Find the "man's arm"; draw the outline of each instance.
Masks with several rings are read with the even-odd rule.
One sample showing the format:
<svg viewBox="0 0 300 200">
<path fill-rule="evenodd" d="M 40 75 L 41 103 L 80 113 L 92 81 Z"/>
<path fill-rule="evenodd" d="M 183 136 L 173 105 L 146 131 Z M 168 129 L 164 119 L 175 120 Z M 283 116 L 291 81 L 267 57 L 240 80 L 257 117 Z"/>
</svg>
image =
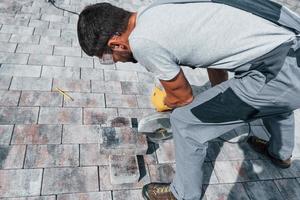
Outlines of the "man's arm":
<svg viewBox="0 0 300 200">
<path fill-rule="evenodd" d="M 193 100 L 193 96 L 192 89 L 184 74 L 182 70 L 180 70 L 180 72 L 172 79 L 167 81 L 163 80 L 159 80 L 164 88 L 167 95 L 164 101 L 164 102 L 168 107 L 173 108 L 174 108 L 186 105 L 192 102 Z"/>
<path fill-rule="evenodd" d="M 207 68 L 208 76 L 212 86 L 218 85 L 219 84 L 227 80 L 228 80 L 228 72 L 224 70 L 220 69 L 211 69 Z"/>
</svg>

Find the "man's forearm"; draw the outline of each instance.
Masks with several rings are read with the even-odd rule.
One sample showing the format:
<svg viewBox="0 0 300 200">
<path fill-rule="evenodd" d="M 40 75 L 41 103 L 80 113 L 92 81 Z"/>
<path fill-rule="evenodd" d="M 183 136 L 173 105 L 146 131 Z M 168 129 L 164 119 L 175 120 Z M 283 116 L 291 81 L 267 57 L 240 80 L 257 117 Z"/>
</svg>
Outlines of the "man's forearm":
<svg viewBox="0 0 300 200">
<path fill-rule="evenodd" d="M 212 86 L 218 85 L 219 84 L 223 82 L 228 80 L 228 72 L 224 70 L 218 69 L 207 69 L 208 75 L 210 81 Z"/>
<path fill-rule="evenodd" d="M 165 90 L 167 95 L 165 99 L 165 104 L 170 107 L 173 108 L 178 107 L 189 104 L 193 101 L 193 96 L 192 89 L 189 83 L 186 79 L 182 70 L 180 70 L 176 77 L 171 80 L 167 81 L 160 80 L 161 83 Z"/>
</svg>

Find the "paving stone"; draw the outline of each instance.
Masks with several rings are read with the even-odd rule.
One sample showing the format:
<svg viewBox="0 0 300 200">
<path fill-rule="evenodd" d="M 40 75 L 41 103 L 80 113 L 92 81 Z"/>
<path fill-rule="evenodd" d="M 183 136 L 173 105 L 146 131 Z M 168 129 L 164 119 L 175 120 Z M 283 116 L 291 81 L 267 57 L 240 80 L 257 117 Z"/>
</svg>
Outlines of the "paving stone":
<svg viewBox="0 0 300 200">
<path fill-rule="evenodd" d="M 28 145 L 27 150 L 25 161 L 24 168 L 39 168 L 60 167 L 64 167 L 79 166 L 79 145 L 57 145 L 53 144 L 51 145 Z"/>
<path fill-rule="evenodd" d="M 174 141 L 172 140 L 169 140 L 162 142 L 159 144 L 159 148 L 156 150 L 157 158 L 159 163 L 174 163 L 175 161 L 175 152 Z"/>
<path fill-rule="evenodd" d="M 70 56 L 79 56 L 80 58 L 81 54 L 81 48 L 68 47 L 64 47 L 56 46 L 54 48 L 54 55 Z"/>
<path fill-rule="evenodd" d="M 52 80 L 51 78 L 47 78 L 29 77 L 13 77 L 12 82 L 10 88 L 12 90 L 34 90 L 45 91 L 49 91 L 51 90 Z"/>
<path fill-rule="evenodd" d="M 140 174 L 137 159 L 138 158 L 134 155 L 130 156 L 124 155 L 110 155 L 109 158 L 110 175 L 110 179 L 112 184 L 120 184 L 133 183 L 138 182 Z"/>
<path fill-rule="evenodd" d="M 78 143 L 82 144 L 87 143 L 101 143 L 102 139 L 102 135 L 101 134 L 102 130 L 99 125 L 65 125 L 63 129 L 63 140 L 62 138 L 63 143 Z"/>
<path fill-rule="evenodd" d="M 105 99 L 106 97 L 106 106 L 109 107 L 118 107 L 133 108 L 137 108 L 137 101 L 135 96 L 133 95 L 122 95 L 110 94 L 106 94 Z"/>
<path fill-rule="evenodd" d="M 172 182 L 173 178 L 175 175 L 175 164 L 160 164 L 158 165 L 148 165 L 150 177 L 151 178 L 151 182 L 161 182 L 168 183 Z"/>
<path fill-rule="evenodd" d="M 78 40 L 77 31 L 78 30 L 68 29 L 62 29 L 61 36 L 63 38 L 69 38 L 73 40 Z M 76 22 L 74 23 L 77 23 L 78 19 L 77 15 L 76 17 Z"/>
<path fill-rule="evenodd" d="M 117 114 L 117 109 L 113 108 L 84 108 L 84 117 L 83 115 L 84 124 L 99 124 L 102 126 L 110 126 L 112 121 L 113 120 L 118 117 Z"/>
<path fill-rule="evenodd" d="M 83 193 L 65 194 L 59 195 L 57 196 L 57 200 L 112 200 L 111 196 L 111 192 L 109 191 L 105 191 L 107 192 L 97 192 Z"/>
<path fill-rule="evenodd" d="M 45 21 L 56 22 L 62 22 L 67 23 L 68 21 L 68 17 L 64 16 L 52 15 L 46 14 L 42 14 L 42 15 L 41 19 Z"/>
<path fill-rule="evenodd" d="M 156 111 L 153 109 L 135 109 L 129 108 L 131 109 L 127 108 L 118 108 L 118 110 L 119 116 L 124 117 L 136 118 L 140 119 L 151 114 L 155 113 Z"/>
<path fill-rule="evenodd" d="M 41 107 L 39 119 L 39 123 L 42 124 L 81 124 L 82 122 L 82 109 L 80 108 L 67 108 L 47 107 Z"/>
<path fill-rule="evenodd" d="M 125 62 L 127 63 L 117 62 L 116 65 L 116 69 L 119 70 L 131 71 L 142 72 L 147 72 L 147 71 L 144 66 L 141 65 L 137 63 Z"/>
<path fill-rule="evenodd" d="M 33 65 L 25 65 L 7 64 L 3 64 L 0 69 L 1 76 L 2 75 L 10 76 L 25 77 L 40 77 L 41 71 L 41 66 Z"/>
<path fill-rule="evenodd" d="M 68 67 L 59 67 L 47 66 L 43 66 L 42 71 L 41 77 L 49 77 L 60 78 L 75 79 L 79 79 L 80 77 L 80 68 Z"/>
<path fill-rule="evenodd" d="M 12 146 L 4 145 L 0 145 L 0 169 L 11 169 L 22 168 L 24 159 L 26 146 L 24 145 L 16 145 Z"/>
<path fill-rule="evenodd" d="M 10 40 L 11 36 L 11 34 L 9 33 L 0 33 L 0 41 L 3 42 L 8 42 Z"/>
<path fill-rule="evenodd" d="M 81 79 L 88 80 L 96 80 L 103 81 L 104 77 L 104 73 L 102 69 L 84 68 L 82 68 L 81 71 Z"/>
<path fill-rule="evenodd" d="M 51 55 L 53 51 L 53 46 L 43 45 L 39 44 L 41 45 L 31 44 L 19 44 L 16 51 L 18 53 L 22 53 L 39 54 L 46 54 Z"/>
<path fill-rule="evenodd" d="M 39 27 L 48 28 L 49 26 L 49 22 L 47 21 L 32 19 L 31 19 L 28 25 L 30 27 Z"/>
<path fill-rule="evenodd" d="M 105 107 L 105 105 L 104 94 L 86 93 L 69 93 L 69 95 L 75 100 L 73 101 L 64 101 L 64 106 L 67 107 Z"/>
<path fill-rule="evenodd" d="M 215 184 L 219 183 L 218 179 L 215 173 L 213 166 L 211 162 L 204 162 L 202 167 L 203 173 L 203 184 Z"/>
<path fill-rule="evenodd" d="M 18 54 L 14 53 L 0 52 L 0 63 L 4 63 L 17 64 L 27 64 L 27 62 L 29 55 L 27 54 Z"/>
<path fill-rule="evenodd" d="M 54 79 L 53 82 L 53 87 L 55 90 L 56 86 L 64 91 L 83 92 L 90 92 L 91 88 L 90 83 L 90 81 L 85 80 L 81 80 L 63 79 Z"/>
<path fill-rule="evenodd" d="M 262 181 L 258 182 L 248 182 L 244 183 L 244 186 L 246 190 L 248 195 L 249 195 L 250 199 L 256 200 L 267 199 L 274 199 L 279 200 L 284 199 L 278 190 L 274 182 L 272 181 Z"/>
<path fill-rule="evenodd" d="M 12 34 L 9 40 L 11 42 L 19 43 L 23 44 L 21 43 L 32 44 L 38 44 L 40 39 L 40 36 L 38 35 L 28 35 L 16 34 Z"/>
<path fill-rule="evenodd" d="M 0 200 L 56 200 L 56 197 L 54 196 L 38 196 L 34 197 L 28 197 L 12 198 L 0 198 Z"/>
<path fill-rule="evenodd" d="M 7 16 L 6 17 L 2 17 L 0 20 L 0 23 L 7 25 L 24 26 L 22 27 L 26 26 L 25 27 L 28 25 L 29 21 L 29 19 L 16 18 Z"/>
<path fill-rule="evenodd" d="M 42 189 L 42 195 L 57 194 L 67 193 L 82 192 L 95 192 L 99 190 L 98 181 L 98 176 L 97 167 L 82 167 L 78 168 L 48 168 L 44 170 L 44 175 Z"/>
<path fill-rule="evenodd" d="M 3 52 L 13 52 L 11 53 L 15 52 L 17 45 L 16 43 L 1 42 L 0 43 L 0 51 Z"/>
<path fill-rule="evenodd" d="M 152 104 L 151 105 L 150 96 L 148 95 L 136 95 L 137 101 L 138 103 L 138 107 L 141 108 L 146 108 L 151 109 L 149 108 L 153 109 L 154 108 Z"/>
<path fill-rule="evenodd" d="M 206 190 L 205 195 L 205 196 L 207 199 L 208 200 L 222 200 L 229 199 L 233 200 L 237 199 L 242 200 L 250 200 L 250 198 L 248 197 L 246 192 L 242 184 L 238 183 L 234 183 L 236 184 L 227 184 L 213 185 L 209 185 Z"/>
<path fill-rule="evenodd" d="M 224 154 L 223 155 L 224 160 L 244 160 L 257 159 L 259 158 L 259 154 L 258 154 L 246 143 L 233 144 L 224 142 L 221 148 L 221 150 L 220 154 Z"/>
<path fill-rule="evenodd" d="M 37 35 L 41 37 L 41 36 L 46 37 L 55 37 L 56 39 L 57 40 L 58 37 L 60 37 L 60 30 L 58 29 L 50 29 L 42 27 L 38 27 L 40 28 L 35 28 L 34 35 Z M 43 41 L 45 44 L 48 43 L 49 40 L 43 39 Z M 66 42 L 67 45 L 71 44 L 69 43 L 71 42 Z M 55 44 L 53 44 L 51 45 L 57 45 Z M 56 43 L 58 42 L 56 41 Z"/>
<path fill-rule="evenodd" d="M 86 166 L 105 165 L 109 165 L 109 160 L 108 162 L 109 156 L 110 155 L 105 155 L 100 153 L 100 144 L 81 144 L 80 147 L 80 165 L 82 166 Z"/>
<path fill-rule="evenodd" d="M 76 67 L 89 68 L 93 68 L 93 59 L 89 58 L 73 57 L 66 56 L 66 61 L 65 65 L 67 66 Z"/>
<path fill-rule="evenodd" d="M 50 22 L 49 29 L 54 29 L 58 30 L 63 29 L 67 29 L 76 30 L 77 28 L 77 26 L 76 25 L 62 22 Z"/>
<path fill-rule="evenodd" d="M 9 144 L 10 143 L 10 139 L 12 135 L 13 127 L 12 125 L 0 125 L 0 143 L 1 145 L 5 144 Z"/>
<path fill-rule="evenodd" d="M 100 146 L 100 152 L 104 154 L 115 155 L 145 155 L 147 151 L 148 148 L 146 136 L 138 134 L 136 129 L 128 127 L 118 127 L 112 128 L 106 127 L 108 128 L 103 128 L 102 135 L 103 140 Z"/>
<path fill-rule="evenodd" d="M 20 104 L 20 106 L 62 106 L 62 101 L 63 99 L 62 95 L 57 92 L 49 92 L 31 91 L 23 91 L 21 95 Z"/>
<path fill-rule="evenodd" d="M 124 199 L 137 200 L 142 200 L 144 199 L 142 195 L 142 191 L 140 190 L 123 190 L 119 191 L 113 191 L 113 199 L 121 199 L 119 200 L 123 199 L 126 200 Z"/>
<path fill-rule="evenodd" d="M 257 175 L 253 168 L 253 164 L 248 160 L 244 160 L 246 161 L 231 161 L 232 165 L 238 173 L 238 176 L 237 181 L 240 182 L 250 181 L 254 181 L 258 180 L 258 176 Z"/>
<path fill-rule="evenodd" d="M 18 91 L 10 91 L 0 90 L 0 106 L 17 106 L 20 96 L 20 92 Z"/>
<path fill-rule="evenodd" d="M 232 183 L 236 182 L 237 178 L 238 178 L 238 174 L 237 170 L 233 167 L 232 163 L 228 161 L 217 161 L 213 163 L 214 165 L 215 172 L 218 179 L 220 183 Z"/>
<path fill-rule="evenodd" d="M 61 140 L 62 129 L 61 125 L 55 125 L 36 124 L 32 125 L 16 125 L 14 131 L 12 140 L 12 144 L 60 144 Z"/>
<path fill-rule="evenodd" d="M 71 45 L 71 39 L 67 38 L 63 38 L 55 36 L 46 36 L 42 34 L 41 36 L 40 43 L 41 44 L 48 45 L 63 46 L 70 47 Z"/>
<path fill-rule="evenodd" d="M 268 160 L 250 160 L 251 164 L 252 162 L 253 170 L 256 174 L 260 180 L 277 179 L 282 178 L 282 177 L 279 172 L 277 167 L 274 165 Z"/>
<path fill-rule="evenodd" d="M 146 95 L 150 96 L 151 95 L 153 90 L 155 86 L 153 82 L 153 84 L 149 83 L 141 82 L 121 82 L 123 94 L 131 94 L 142 95 Z"/>
<path fill-rule="evenodd" d="M 285 199 L 295 200 L 299 199 L 300 195 L 300 185 L 297 181 L 296 179 L 282 179 L 280 180 L 276 180 L 274 181 L 277 187 L 278 187 L 280 192 Z"/>
<path fill-rule="evenodd" d="M 42 178 L 42 169 L 28 169 L 24 170 L 20 169 L 21 170 L 0 170 L 0 197 L 6 197 L 35 196 L 40 195 L 41 184 Z"/>
<path fill-rule="evenodd" d="M 111 184 L 110 179 L 110 171 L 109 166 L 99 166 L 99 177 L 100 191 L 112 190 L 129 189 L 139 189 L 143 187 L 144 185 L 149 183 L 150 181 L 150 180 L 147 169 L 145 168 L 144 170 L 146 171 L 142 172 L 142 176 L 140 178 L 139 182 L 133 183 L 119 184 L 121 185 L 115 184 Z"/>
<path fill-rule="evenodd" d="M 19 34 L 28 35 L 32 35 L 33 33 L 34 28 L 33 27 L 29 27 L 16 25 L 3 25 L 0 31 L 0 33 L 10 33 Z"/>
<path fill-rule="evenodd" d="M 104 76 L 106 81 L 136 81 L 137 83 L 138 79 L 137 74 L 136 72 L 124 71 L 107 70 L 104 70 Z"/>
<path fill-rule="evenodd" d="M 280 174 L 281 174 L 282 177 L 287 178 L 300 177 L 300 160 L 293 160 L 291 167 L 286 169 L 278 169 Z"/>
<path fill-rule="evenodd" d="M 38 114 L 39 108 L 37 107 L 0 107 L 0 124 L 6 125 L 13 124 L 35 124 L 37 121 Z"/>
<path fill-rule="evenodd" d="M 32 54 L 29 58 L 28 64 L 38 65 L 42 65 L 59 66 L 64 66 L 64 58 L 63 56 L 59 56 L 45 55 Z"/>
<path fill-rule="evenodd" d="M 121 83 L 117 81 L 108 81 L 96 80 L 92 80 L 92 92 L 95 93 L 114 93 L 115 95 L 118 94 L 122 94 Z M 82 70 L 84 70 L 83 68 Z"/>
</svg>

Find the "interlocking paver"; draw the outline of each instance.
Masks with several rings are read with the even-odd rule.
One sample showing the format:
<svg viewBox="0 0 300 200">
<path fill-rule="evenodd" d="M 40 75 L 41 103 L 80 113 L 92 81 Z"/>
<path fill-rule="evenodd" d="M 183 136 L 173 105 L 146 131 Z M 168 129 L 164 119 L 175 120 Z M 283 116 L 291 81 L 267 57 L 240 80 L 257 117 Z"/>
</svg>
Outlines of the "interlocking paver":
<svg viewBox="0 0 300 200">
<path fill-rule="evenodd" d="M 220 199 L 228 199 L 237 200 L 241 199 L 246 200 L 250 200 L 250 199 L 247 195 L 245 190 L 242 184 L 238 183 L 234 183 L 236 184 L 229 184 L 213 185 L 209 185 L 206 190 L 205 195 L 207 199 L 207 200 Z"/>
<path fill-rule="evenodd" d="M 11 169 L 22 168 L 24 159 L 26 146 L 24 145 L 9 146 L 7 145 L 0 145 L 0 169 Z"/>
<path fill-rule="evenodd" d="M 138 81 L 137 74 L 136 72 L 124 71 L 107 70 L 104 70 L 104 73 L 105 81 L 136 81 L 136 82 Z"/>
<path fill-rule="evenodd" d="M 41 107 L 39 119 L 39 123 L 42 124 L 82 124 L 82 109 L 80 108 L 67 108 L 49 107 Z"/>
<path fill-rule="evenodd" d="M 49 22 L 47 21 L 32 19 L 31 19 L 28 25 L 30 27 L 41 27 L 48 28 L 49 26 Z"/>
<path fill-rule="evenodd" d="M 214 165 L 215 172 L 218 179 L 220 183 L 234 183 L 237 179 L 238 175 L 238 171 L 234 168 L 231 162 L 227 161 L 217 161 L 213 163 Z"/>
<path fill-rule="evenodd" d="M 11 36 L 11 34 L 7 33 L 0 33 L 0 41 L 3 42 L 8 42 L 10 40 Z"/>
<path fill-rule="evenodd" d="M 0 107 L 0 124 L 4 125 L 9 124 L 35 124 L 37 121 L 38 114 L 39 108 L 37 107 Z"/>
<path fill-rule="evenodd" d="M 249 195 L 250 199 L 272 199 L 281 200 L 285 199 L 281 194 L 273 181 L 260 181 L 258 182 L 248 182 L 244 183 L 244 186 L 246 190 L 248 195 Z"/>
<path fill-rule="evenodd" d="M 146 136 L 144 135 L 139 134 L 135 128 L 125 127 L 118 127 L 110 128 L 112 127 L 103 128 L 103 129 L 102 133 L 101 131 L 103 141 L 101 141 L 100 150 L 101 153 L 112 155 L 145 155 L 147 151 L 148 148 Z"/>
<path fill-rule="evenodd" d="M 250 181 L 254 181 L 258 180 L 258 177 L 256 173 L 253 169 L 253 165 L 252 164 L 249 160 L 244 160 L 246 161 L 231 161 L 232 165 L 237 172 L 238 172 L 238 176 L 237 181 L 240 182 Z"/>
<path fill-rule="evenodd" d="M 0 106 L 17 106 L 20 96 L 20 92 L 18 91 L 10 91 L 0 90 Z"/>
<path fill-rule="evenodd" d="M 62 142 L 65 143 L 78 143 L 82 144 L 87 143 L 100 143 L 102 140 L 102 136 L 101 134 L 102 130 L 99 125 L 65 125 L 63 129 L 63 135 Z"/>
<path fill-rule="evenodd" d="M 52 80 L 51 78 L 27 77 L 13 77 L 12 82 L 10 88 L 12 90 L 31 90 L 46 91 L 50 91 L 51 89 L 52 84 Z"/>
<path fill-rule="evenodd" d="M 71 46 L 71 39 L 67 38 L 63 38 L 56 36 L 54 36 L 50 35 L 52 36 L 47 35 L 49 36 L 43 36 L 45 35 L 41 34 L 40 44 L 44 45 L 48 45 L 63 46 L 67 46 L 67 47 Z"/>
<path fill-rule="evenodd" d="M 141 108 L 152 108 L 152 109 L 154 108 L 152 104 L 151 105 L 150 96 L 148 95 L 136 95 L 137 100 L 138 104 L 138 107 Z"/>
<path fill-rule="evenodd" d="M 137 101 L 136 96 L 132 95 L 122 95 L 110 94 L 106 94 L 105 99 L 106 97 L 106 106 L 109 107 L 116 107 L 133 108 L 137 108 Z"/>
<path fill-rule="evenodd" d="M 89 68 L 93 68 L 93 59 L 89 58 L 74 57 L 66 56 L 66 61 L 65 65 L 67 66 L 76 67 Z"/>
<path fill-rule="evenodd" d="M 41 186 L 42 178 L 42 169 L 30 169 L 22 170 L 24 169 L 20 169 L 16 170 L 0 170 L 0 197 L 14 197 L 35 196 L 40 195 Z"/>
<path fill-rule="evenodd" d="M 28 64 L 38 65 L 42 65 L 59 66 L 64 66 L 64 57 L 62 56 L 44 55 L 36 54 L 31 54 L 29 58 Z"/>
<path fill-rule="evenodd" d="M 61 125 L 54 125 L 37 124 L 33 125 L 16 125 L 13 134 L 12 140 L 11 144 L 60 144 L 61 141 L 62 129 Z"/>
<path fill-rule="evenodd" d="M 6 144 L 8 145 L 10 143 L 11 135 L 12 137 L 13 126 L 11 125 L 0 125 L 0 143 L 1 145 Z"/>
<path fill-rule="evenodd" d="M 150 176 L 151 182 L 163 182 L 168 183 L 172 182 L 173 179 L 175 174 L 175 164 L 161 164 L 157 165 L 148 165 Z"/>
<path fill-rule="evenodd" d="M 128 189 L 139 189 L 143 187 L 143 185 L 144 185 L 150 182 L 150 180 L 147 169 L 145 167 L 145 170 L 144 175 L 140 178 L 139 182 L 134 183 L 120 184 L 111 184 L 110 177 L 110 173 L 109 166 L 99 166 L 100 190 L 101 191 L 111 190 Z"/>
<path fill-rule="evenodd" d="M 33 65 L 25 65 L 7 64 L 2 64 L 2 65 L 0 69 L 0 74 L 3 75 L 10 76 L 27 77 L 40 77 L 41 71 L 41 66 Z"/>
<path fill-rule="evenodd" d="M 95 68 L 97 69 L 89 68 L 82 68 L 81 71 L 81 79 L 88 80 L 96 80 L 103 81 L 104 77 L 104 73 L 102 69 Z M 92 84 L 93 86 L 93 83 Z"/>
<path fill-rule="evenodd" d="M 42 71 L 41 77 L 47 77 L 60 78 L 75 79 L 79 79 L 80 77 L 80 68 L 70 67 L 61 67 L 47 66 L 43 66 Z"/>
<path fill-rule="evenodd" d="M 52 37 L 56 37 L 54 38 L 60 37 L 60 30 L 58 29 L 50 29 L 42 27 L 38 27 L 40 28 L 35 28 L 34 33 L 34 35 L 36 35 L 40 37 L 42 36 L 45 37 L 45 36 Z M 43 38 L 45 44 L 46 43 L 47 43 L 45 38 L 44 40 Z M 39 42 L 41 40 L 40 38 Z M 69 43 L 68 44 L 69 46 Z"/>
<path fill-rule="evenodd" d="M 115 95 L 122 94 L 121 83 L 117 81 L 102 81 L 100 77 L 99 80 L 92 80 L 92 92 L 97 93 L 114 93 Z"/>
<path fill-rule="evenodd" d="M 100 144 L 81 144 L 80 147 L 80 166 L 84 166 L 109 165 L 109 155 L 101 154 L 100 151 Z"/>
<path fill-rule="evenodd" d="M 112 200 L 111 193 L 112 192 L 106 191 L 104 192 L 96 192 L 84 193 L 66 194 L 62 194 L 57 196 L 57 200 Z"/>
<path fill-rule="evenodd" d="M 15 52 L 17 45 L 16 43 L 1 42 L 0 43 L 0 52 Z"/>
<path fill-rule="evenodd" d="M 88 93 L 69 93 L 69 95 L 75 100 L 73 101 L 64 101 L 64 106 L 67 107 L 95 107 L 93 108 L 100 107 L 105 107 L 105 105 L 104 94 Z"/>
<path fill-rule="evenodd" d="M 34 44 L 38 44 L 40 39 L 40 36 L 38 35 L 28 35 L 16 34 L 12 34 L 9 40 L 11 42 L 19 43 Z"/>
<path fill-rule="evenodd" d="M 67 193 L 84 192 L 95 192 L 99 190 L 98 181 L 98 176 L 97 167 L 79 167 L 75 168 L 48 168 L 44 170 L 44 175 L 42 189 L 42 195 L 57 194 Z"/>
<path fill-rule="evenodd" d="M 0 200 L 56 200 L 56 198 L 53 194 L 52 196 L 42 196 L 28 197 L 12 198 L 0 198 Z"/>
<path fill-rule="evenodd" d="M 293 161 L 291 167 L 286 169 L 279 169 L 279 173 L 280 173 L 282 177 L 287 178 L 300 177 L 300 160 L 296 160 L 298 159 L 294 160 Z"/>
<path fill-rule="evenodd" d="M 53 88 L 55 88 L 57 87 L 65 91 L 82 92 L 90 92 L 91 88 L 91 85 L 89 80 L 81 80 L 63 79 L 56 79 L 56 77 L 53 81 Z"/>
<path fill-rule="evenodd" d="M 15 25 L 3 25 L 1 29 L 0 28 L 0 33 L 14 33 L 28 35 L 32 35 L 34 30 L 34 28 L 32 27 L 21 26 Z"/>
<path fill-rule="evenodd" d="M 110 175 L 110 179 L 112 184 L 119 184 L 134 183 L 138 181 L 140 175 L 139 168 L 137 160 L 137 157 L 134 155 L 130 156 L 124 155 L 110 155 L 109 158 Z"/>
<path fill-rule="evenodd" d="M 29 55 L 30 54 L 18 54 L 14 53 L 0 52 L 0 63 L 4 63 L 19 64 L 27 64 L 28 59 Z"/>
<path fill-rule="evenodd" d="M 124 199 L 137 200 L 143 200 L 144 198 L 142 196 L 142 191 L 140 190 L 122 190 L 120 191 L 114 191 L 113 194 L 113 199 L 121 199 L 119 200 L 123 199 L 126 200 Z"/>
<path fill-rule="evenodd" d="M 131 109 L 125 108 L 118 108 L 119 117 L 120 116 L 125 117 L 136 118 L 141 119 L 141 118 L 154 113 L 156 111 L 153 109 L 135 109 L 129 108 Z"/>
<path fill-rule="evenodd" d="M 20 106 L 50 106 L 48 107 L 55 106 L 62 106 L 62 102 L 63 98 L 58 92 L 50 92 L 32 91 L 22 91 L 20 102 Z"/>
<path fill-rule="evenodd" d="M 142 95 L 146 95 L 150 96 L 155 86 L 154 83 L 136 82 L 121 82 L 123 94 L 133 94 Z"/>
<path fill-rule="evenodd" d="M 54 48 L 54 55 L 72 56 L 79 56 L 80 58 L 81 54 L 81 48 L 68 47 L 64 47 L 56 46 Z"/>
<path fill-rule="evenodd" d="M 98 124 L 106 126 L 110 126 L 111 125 L 111 121 L 117 117 L 118 117 L 117 113 L 117 109 L 113 108 L 84 108 L 83 120 L 84 124 Z"/>
<path fill-rule="evenodd" d="M 16 50 L 17 53 L 22 53 L 39 54 L 45 54 L 52 55 L 53 50 L 53 46 L 44 45 L 28 44 L 19 44 Z"/>
<path fill-rule="evenodd" d="M 53 15 L 47 14 L 42 14 L 42 15 L 41 19 L 45 21 L 58 22 L 68 22 L 68 17 L 64 16 Z"/>
<path fill-rule="evenodd" d="M 24 167 L 27 168 L 39 168 L 60 167 L 72 167 L 79 166 L 79 145 L 57 145 L 51 144 L 53 145 L 28 145 L 27 150 Z"/>
<path fill-rule="evenodd" d="M 280 180 L 276 180 L 274 181 L 276 185 L 279 189 L 279 190 L 284 198 L 286 199 L 295 200 L 299 199 L 300 193 L 300 185 L 297 181 L 296 179 L 284 179 Z"/>
</svg>

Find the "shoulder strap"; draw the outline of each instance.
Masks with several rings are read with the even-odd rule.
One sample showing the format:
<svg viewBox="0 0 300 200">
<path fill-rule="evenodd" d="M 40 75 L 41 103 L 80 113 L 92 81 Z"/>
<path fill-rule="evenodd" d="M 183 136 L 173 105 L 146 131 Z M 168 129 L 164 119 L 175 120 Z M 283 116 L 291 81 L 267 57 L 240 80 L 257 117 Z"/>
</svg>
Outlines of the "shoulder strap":
<svg viewBox="0 0 300 200">
<path fill-rule="evenodd" d="M 251 13 L 266 19 L 272 22 L 288 28 L 298 34 L 300 33 L 300 16 L 295 13 L 287 8 L 275 2 L 268 0 L 157 0 L 149 6 L 140 13 L 139 14 L 140 17 L 143 14 L 148 10 L 154 7 L 165 4 L 176 4 L 195 3 L 210 2 L 215 3 L 219 3 L 234 7 Z"/>
</svg>

